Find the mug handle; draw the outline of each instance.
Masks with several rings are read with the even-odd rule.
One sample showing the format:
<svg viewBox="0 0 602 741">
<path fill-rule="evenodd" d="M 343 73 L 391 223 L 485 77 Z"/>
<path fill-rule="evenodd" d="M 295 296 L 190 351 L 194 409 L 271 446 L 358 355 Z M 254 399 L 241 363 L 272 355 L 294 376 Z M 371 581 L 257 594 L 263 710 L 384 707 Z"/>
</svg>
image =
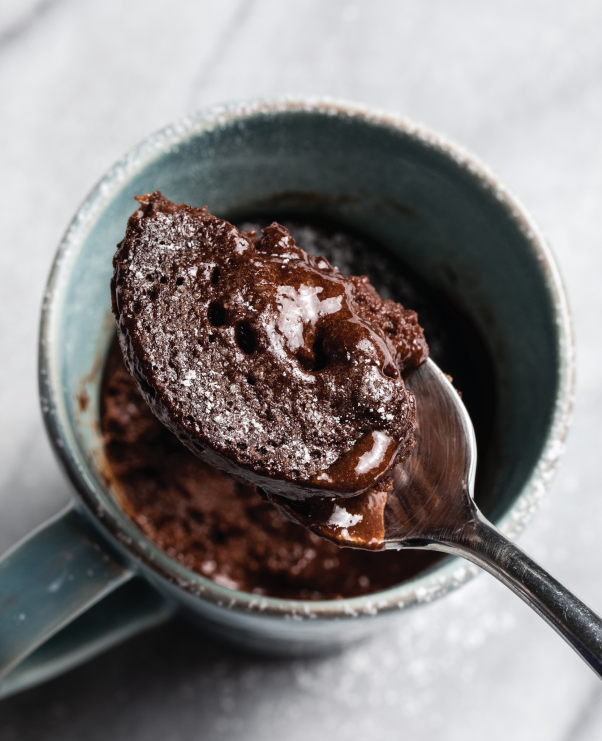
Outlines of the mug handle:
<svg viewBox="0 0 602 741">
<path fill-rule="evenodd" d="M 93 537 L 81 514 L 71 506 L 41 526 L 6 553 L 0 561 L 0 698 L 34 685 L 71 668 L 140 631 L 167 621 L 173 614 L 175 608 L 145 581 L 135 577 L 134 573 L 106 552 Z"/>
</svg>

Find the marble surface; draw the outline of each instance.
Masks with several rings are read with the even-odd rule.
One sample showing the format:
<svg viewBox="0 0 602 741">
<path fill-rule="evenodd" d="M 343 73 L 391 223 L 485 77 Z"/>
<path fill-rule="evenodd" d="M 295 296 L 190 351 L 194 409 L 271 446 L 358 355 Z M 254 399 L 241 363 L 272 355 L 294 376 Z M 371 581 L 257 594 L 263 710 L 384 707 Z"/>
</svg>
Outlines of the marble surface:
<svg viewBox="0 0 602 741">
<path fill-rule="evenodd" d="M 602 478 L 599 465 L 602 436 L 602 378 L 600 209 L 602 201 L 602 43 L 602 4 L 593 0 L 498 0 L 495 4 L 471 0 L 372 0 L 367 4 L 345 0 L 236 0 L 173 2 L 102 0 L 4 0 L 0 5 L 0 404 L 0 552 L 67 503 L 69 492 L 49 449 L 38 410 L 35 376 L 37 323 L 42 292 L 55 247 L 74 210 L 107 167 L 151 131 L 196 108 L 231 99 L 286 92 L 338 96 L 398 111 L 446 133 L 485 159 L 527 204 L 549 237 L 564 275 L 574 314 L 578 354 L 578 380 L 574 421 L 564 460 L 548 498 L 520 543 L 595 609 L 602 611 L 600 536 L 602 532 Z M 148 633 L 47 684 L 0 703 L 0 741 L 65 739 L 202 740 L 397 738 L 456 740 L 589 741 L 602 737 L 602 685 L 570 649 L 521 602 L 487 575 L 448 598 L 403 617 L 395 628 L 336 657 L 289 662 L 243 656 L 212 643 L 188 626 L 174 623 Z"/>
</svg>

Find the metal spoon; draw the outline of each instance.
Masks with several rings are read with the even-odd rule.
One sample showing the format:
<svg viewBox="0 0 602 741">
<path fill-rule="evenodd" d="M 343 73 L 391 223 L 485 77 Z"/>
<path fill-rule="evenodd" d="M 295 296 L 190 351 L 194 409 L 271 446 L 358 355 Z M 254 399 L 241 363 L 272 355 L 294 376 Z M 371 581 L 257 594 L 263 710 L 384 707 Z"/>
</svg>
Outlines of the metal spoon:
<svg viewBox="0 0 602 741">
<path fill-rule="evenodd" d="M 412 373 L 405 384 L 416 397 L 417 412 L 416 445 L 408 461 L 393 470 L 394 490 L 388 493 L 384 507 L 384 535 L 381 541 L 390 549 L 417 548 L 439 551 L 462 557 L 480 566 L 509 587 L 553 627 L 591 667 L 602 678 L 602 619 L 591 610 L 492 525 L 479 510 L 472 498 L 476 465 L 476 441 L 470 417 L 456 390 L 435 363 L 429 360 Z M 318 534 L 353 547 L 370 547 L 354 534 L 354 524 L 358 517 L 350 506 L 351 500 L 338 500 L 340 506 L 329 499 L 305 509 L 279 498 L 277 504 L 289 515 Z M 333 523 L 338 524 L 333 538 Z M 336 509 L 337 517 L 330 516 Z"/>
</svg>

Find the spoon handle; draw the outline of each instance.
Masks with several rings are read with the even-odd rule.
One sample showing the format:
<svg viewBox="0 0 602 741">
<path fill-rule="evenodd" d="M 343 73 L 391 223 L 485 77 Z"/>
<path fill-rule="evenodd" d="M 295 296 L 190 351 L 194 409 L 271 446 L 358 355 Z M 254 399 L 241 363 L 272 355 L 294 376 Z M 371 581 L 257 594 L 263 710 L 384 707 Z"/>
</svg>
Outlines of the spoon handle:
<svg viewBox="0 0 602 741">
<path fill-rule="evenodd" d="M 438 538 L 430 547 L 461 556 L 486 570 L 511 589 L 529 605 L 561 635 L 593 670 L 602 679 L 602 619 L 485 519 L 477 510 L 472 525 L 456 530 L 450 537 Z"/>
</svg>

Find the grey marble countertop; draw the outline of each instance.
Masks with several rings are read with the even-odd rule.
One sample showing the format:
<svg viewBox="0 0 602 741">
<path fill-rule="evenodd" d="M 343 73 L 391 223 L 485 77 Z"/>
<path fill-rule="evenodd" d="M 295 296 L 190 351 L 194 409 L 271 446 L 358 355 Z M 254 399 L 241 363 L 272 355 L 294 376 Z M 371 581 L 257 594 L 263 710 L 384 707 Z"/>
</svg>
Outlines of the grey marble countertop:
<svg viewBox="0 0 602 741">
<path fill-rule="evenodd" d="M 530 208 L 548 236 L 563 272 L 573 309 L 578 351 L 578 380 L 574 420 L 563 463 L 541 511 L 520 540 L 523 546 L 595 609 L 602 612 L 602 475 L 599 468 L 602 439 L 602 315 L 600 214 L 602 209 L 602 3 L 591 0 L 444 0 L 351 2 L 347 0 L 214 0 L 180 1 L 4 0 L 0 5 L 0 409 L 0 553 L 68 502 L 69 493 L 46 440 L 38 409 L 36 383 L 36 335 L 41 296 L 55 247 L 74 210 L 98 178 L 121 154 L 154 130 L 193 109 L 226 100 L 286 92 L 343 97 L 399 112 L 448 134 L 486 160 Z M 0 703 L 0 741 L 63 739 L 174 741 L 178 739 L 399 739 L 592 741 L 602 737 L 602 685 L 573 652 L 518 599 L 488 576 L 482 576 L 450 597 L 404 616 L 392 630 L 334 657 L 290 662 L 243 656 L 214 644 L 186 625 L 173 623 L 145 634 L 58 679 Z"/>
</svg>

